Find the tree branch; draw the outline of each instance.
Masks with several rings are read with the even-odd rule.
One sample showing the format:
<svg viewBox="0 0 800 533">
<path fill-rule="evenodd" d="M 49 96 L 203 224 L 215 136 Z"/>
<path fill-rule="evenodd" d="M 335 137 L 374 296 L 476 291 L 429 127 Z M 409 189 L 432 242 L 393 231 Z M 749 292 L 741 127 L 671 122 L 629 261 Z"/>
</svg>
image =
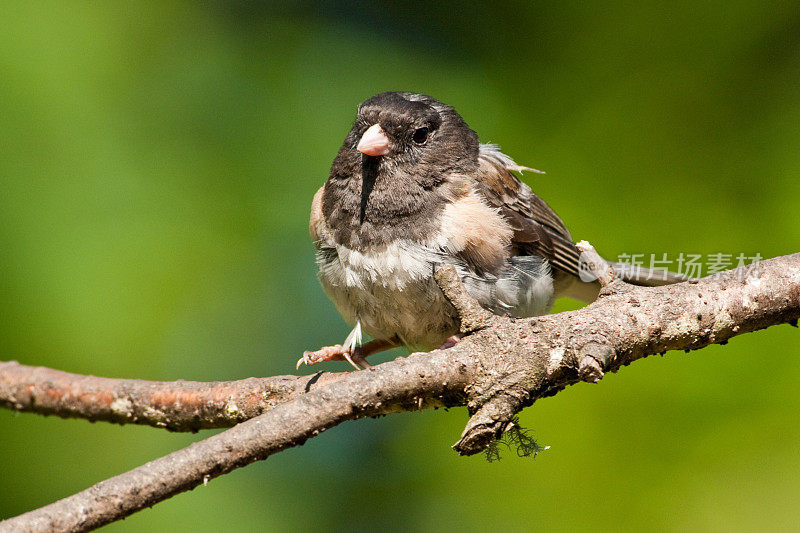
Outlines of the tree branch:
<svg viewBox="0 0 800 533">
<path fill-rule="evenodd" d="M 88 489 L 44 507 L 0 523 L 0 531 L 86 531 L 109 523 L 240 467 L 269 456 L 286 448 L 302 444 L 306 440 L 343 421 L 363 417 L 429 407 L 464 404 L 463 393 L 454 395 L 449 390 L 463 390 L 469 377 L 461 366 L 449 361 L 446 353 L 440 351 L 433 357 L 420 356 L 397 360 L 359 372 L 350 373 L 327 386 L 318 388 L 224 432 L 157 459 L 128 472 L 101 482 Z"/>
<path fill-rule="evenodd" d="M 43 367 L 27 366 L 11 361 L 0 363 L 0 406 L 18 411 L 123 424 L 128 423 L 148 425 L 174 431 L 196 431 L 202 429 L 231 427 L 341 377 L 347 373 L 320 373 L 304 376 L 279 376 L 263 378 L 249 378 L 236 381 L 216 382 L 175 381 L 169 382 L 106 378 L 68 373 Z"/>
<path fill-rule="evenodd" d="M 229 430 L 47 506 L 1 523 L 0 530 L 86 530 L 114 521 L 227 472 L 301 443 L 330 427 L 350 419 L 428 407 L 467 405 L 472 416 L 455 449 L 462 454 L 478 453 L 503 433 L 518 410 L 579 381 L 595 381 L 642 357 L 671 350 L 690 350 L 725 341 L 737 335 L 783 323 L 796 324 L 800 314 L 800 253 L 766 261 L 709 278 L 665 287 L 649 288 L 629 286 L 617 280 L 609 283 L 595 302 L 577 311 L 517 320 L 469 311 L 471 305 L 467 296 L 444 270 L 439 277 L 444 291 L 473 332 L 451 349 L 418 354 L 345 375 L 303 393 Z"/>
</svg>

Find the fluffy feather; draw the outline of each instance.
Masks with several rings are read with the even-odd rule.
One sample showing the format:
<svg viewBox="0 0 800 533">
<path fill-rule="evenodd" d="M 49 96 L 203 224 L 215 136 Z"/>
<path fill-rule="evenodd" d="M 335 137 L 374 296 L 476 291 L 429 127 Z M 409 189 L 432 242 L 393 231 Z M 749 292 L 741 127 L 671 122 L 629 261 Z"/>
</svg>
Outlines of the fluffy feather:
<svg viewBox="0 0 800 533">
<path fill-rule="evenodd" d="M 344 343 L 343 356 L 351 361 L 363 361 L 363 354 L 349 358 L 361 341 L 362 331 L 390 346 L 398 339 L 406 345 L 427 348 L 437 347 L 458 330 L 457 315 L 432 278 L 441 264 L 454 264 L 468 292 L 485 308 L 495 313 L 523 317 L 547 313 L 558 295 L 570 295 L 589 300 L 597 296 L 598 285 L 579 280 L 579 254 L 567 229 L 555 212 L 511 171 L 534 171 L 518 164 L 493 144 L 479 144 L 478 138 L 453 108 L 425 95 L 387 91 L 360 104 L 357 118 L 333 162 L 328 182 L 314 195 L 309 230 L 316 247 L 320 283 L 344 318 L 355 327 Z M 357 148 L 362 135 L 377 123 L 380 127 L 371 130 L 389 153 L 375 156 L 360 153 Z M 316 362 L 334 357 L 330 348 L 304 355 L 303 362 Z"/>
</svg>

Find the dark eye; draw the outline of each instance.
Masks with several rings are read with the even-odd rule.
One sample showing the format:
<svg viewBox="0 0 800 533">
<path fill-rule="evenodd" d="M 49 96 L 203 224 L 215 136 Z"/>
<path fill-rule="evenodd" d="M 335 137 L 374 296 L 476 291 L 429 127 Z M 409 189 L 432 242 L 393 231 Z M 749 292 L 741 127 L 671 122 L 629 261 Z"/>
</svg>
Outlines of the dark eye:
<svg viewBox="0 0 800 533">
<path fill-rule="evenodd" d="M 427 127 L 423 127 L 415 130 L 413 134 L 413 141 L 417 144 L 423 144 L 427 141 L 428 137 L 429 131 Z"/>
</svg>

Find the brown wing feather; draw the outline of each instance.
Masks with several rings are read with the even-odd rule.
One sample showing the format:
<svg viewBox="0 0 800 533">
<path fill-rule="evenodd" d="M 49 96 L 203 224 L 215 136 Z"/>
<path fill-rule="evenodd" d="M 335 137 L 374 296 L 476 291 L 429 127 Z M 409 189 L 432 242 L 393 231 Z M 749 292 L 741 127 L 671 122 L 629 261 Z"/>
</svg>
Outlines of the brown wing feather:
<svg viewBox="0 0 800 533">
<path fill-rule="evenodd" d="M 322 211 L 322 199 L 324 192 L 324 185 L 315 194 L 312 201 L 309 224 L 309 232 L 311 237 L 315 244 L 327 237 L 327 228 Z"/>
<path fill-rule="evenodd" d="M 570 234 L 563 222 L 547 204 L 532 192 L 530 188 L 508 170 L 507 165 L 510 159 L 495 151 L 482 151 L 479 160 L 479 180 L 481 191 L 488 202 L 495 207 L 508 219 L 514 230 L 512 245 L 517 255 L 539 255 L 545 257 L 556 268 L 574 275 L 578 275 L 579 253 L 575 247 Z"/>
</svg>

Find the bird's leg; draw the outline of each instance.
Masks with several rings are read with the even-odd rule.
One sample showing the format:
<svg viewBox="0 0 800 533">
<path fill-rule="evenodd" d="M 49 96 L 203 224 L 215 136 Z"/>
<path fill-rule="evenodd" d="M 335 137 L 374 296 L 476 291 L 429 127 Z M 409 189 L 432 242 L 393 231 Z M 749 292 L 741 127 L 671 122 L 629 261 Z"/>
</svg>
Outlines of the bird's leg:
<svg viewBox="0 0 800 533">
<path fill-rule="evenodd" d="M 461 339 L 464 335 L 460 333 L 451 336 L 446 339 L 439 349 L 445 349 L 450 348 L 456 345 Z"/>
<path fill-rule="evenodd" d="M 369 355 L 398 346 L 400 342 L 396 336 L 389 339 L 376 339 L 368 342 L 351 350 L 347 350 L 341 345 L 325 347 L 315 351 L 308 351 L 304 352 L 303 357 L 298 360 L 297 367 L 298 369 L 302 364 L 311 365 L 325 361 L 329 361 L 346 360 L 357 369 L 367 368 L 371 366 L 365 359 Z"/>
<path fill-rule="evenodd" d="M 343 347 L 340 343 L 336 345 L 324 347 L 315 351 L 305 351 L 302 356 L 298 361 L 296 367 L 299 368 L 302 364 L 311 365 L 325 361 L 344 360 L 344 352 Z"/>
</svg>

